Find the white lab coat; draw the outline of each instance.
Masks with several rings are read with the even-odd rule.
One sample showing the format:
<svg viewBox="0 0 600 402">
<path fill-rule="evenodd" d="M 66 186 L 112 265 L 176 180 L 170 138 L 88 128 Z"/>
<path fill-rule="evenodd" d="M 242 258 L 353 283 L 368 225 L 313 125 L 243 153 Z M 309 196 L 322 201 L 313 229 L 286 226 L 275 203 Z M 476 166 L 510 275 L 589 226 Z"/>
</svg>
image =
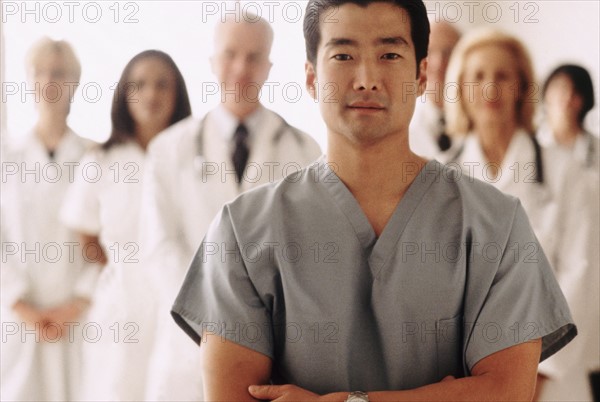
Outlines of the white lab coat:
<svg viewBox="0 0 600 402">
<path fill-rule="evenodd" d="M 24 332 L 24 324 L 11 308 L 17 301 L 23 300 L 40 308 L 51 308 L 62 304 L 76 297 L 90 298 L 96 278 L 95 269 L 85 266 L 80 247 L 73 243 L 77 241 L 75 234 L 59 222 L 59 212 L 66 189 L 73 177 L 72 169 L 92 143 L 68 130 L 55 151 L 55 158 L 51 160 L 42 142 L 31 132 L 22 143 L 7 151 L 3 163 L 3 174 L 1 211 L 2 222 L 1 315 L 2 322 L 1 365 L 1 399 L 14 401 L 31 400 L 39 401 L 44 400 L 66 401 L 76 398 L 79 383 L 80 351 L 82 336 L 81 326 L 72 326 L 72 337 L 66 333 L 60 341 L 46 337 L 44 331 L 39 339 L 32 333 Z M 25 170 L 31 172 L 23 176 Z"/>
<path fill-rule="evenodd" d="M 541 129 L 538 133 L 537 137 L 542 145 L 550 147 L 550 146 L 554 146 L 558 147 L 571 155 L 572 158 L 583 166 L 599 175 L 600 163 L 600 139 L 596 136 L 586 131 L 579 133 L 572 147 L 561 146 L 557 144 L 553 135 L 549 129 Z"/>
<path fill-rule="evenodd" d="M 443 163 L 445 163 L 457 153 L 461 146 L 462 138 L 456 137 L 452 139 L 451 147 L 445 151 L 441 151 L 438 144 L 438 137 L 443 130 L 441 119 L 444 113 L 431 102 L 424 102 L 425 97 L 422 97 L 417 100 L 414 114 L 409 127 L 409 144 L 411 151 L 427 159 L 435 159 Z"/>
<path fill-rule="evenodd" d="M 145 152 L 136 142 L 131 141 L 115 145 L 108 150 L 95 149 L 82 159 L 81 172 L 69 190 L 61 215 L 62 220 L 75 231 L 97 236 L 108 261 L 102 270 L 89 313 L 88 321 L 101 330 L 98 338 L 84 344 L 83 357 L 82 393 L 79 399 L 92 401 L 103 400 L 140 401 L 144 399 L 148 361 L 153 343 L 155 309 L 153 296 L 148 290 L 149 279 L 139 264 L 139 220 Z"/>
<path fill-rule="evenodd" d="M 179 122 L 162 133 L 150 144 L 144 190 L 142 220 L 142 249 L 148 252 L 146 263 L 156 279 L 156 286 L 161 299 L 159 308 L 157 342 L 152 364 L 147 396 L 147 400 L 203 400 L 200 372 L 199 350 L 177 326 L 169 313 L 191 260 L 214 217 L 224 204 L 246 190 L 261 184 L 280 179 L 283 175 L 292 173 L 316 160 L 321 154 L 320 148 L 310 136 L 287 127 L 281 132 L 282 122 L 280 116 L 262 106 L 245 121 L 250 133 L 250 154 L 246 170 L 248 180 L 238 186 L 231 160 L 232 148 L 231 136 L 239 122 L 220 105 L 205 117 L 202 141 L 202 159 L 198 162 L 200 121 L 191 117 Z"/>
<path fill-rule="evenodd" d="M 533 144 L 527 133 L 519 129 L 512 139 L 501 167 L 501 173 L 494 179 L 486 169 L 486 161 L 476 135 L 471 134 L 466 138 L 463 151 L 456 161 L 462 168 L 464 173 L 492 184 L 499 189 L 520 199 L 528 215 L 534 230 L 553 268 L 558 281 L 569 305 L 579 333 L 573 341 L 558 353 L 540 364 L 539 371 L 550 378 L 542 390 L 541 400 L 559 400 L 578 401 L 591 400 L 587 372 L 600 366 L 599 335 L 600 320 L 599 301 L 600 284 L 599 273 L 600 256 L 598 250 L 599 236 L 598 221 L 599 203 L 598 182 L 591 173 L 572 161 L 567 154 L 555 148 L 542 148 L 542 160 L 544 180 L 543 186 L 532 182 L 535 176 L 535 156 Z M 531 257 L 535 258 L 535 250 L 531 250 Z"/>
</svg>

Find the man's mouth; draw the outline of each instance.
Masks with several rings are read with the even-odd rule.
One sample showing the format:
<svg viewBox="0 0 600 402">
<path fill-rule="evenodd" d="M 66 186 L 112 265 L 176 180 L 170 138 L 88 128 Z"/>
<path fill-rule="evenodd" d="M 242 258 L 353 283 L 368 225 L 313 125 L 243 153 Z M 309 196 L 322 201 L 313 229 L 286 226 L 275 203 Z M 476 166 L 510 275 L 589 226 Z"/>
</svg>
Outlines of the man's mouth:
<svg viewBox="0 0 600 402">
<path fill-rule="evenodd" d="M 359 102 L 353 102 L 348 105 L 348 108 L 360 110 L 375 110 L 373 111 L 382 110 L 386 108 L 381 104 L 376 102 L 367 102 L 361 101 Z"/>
</svg>

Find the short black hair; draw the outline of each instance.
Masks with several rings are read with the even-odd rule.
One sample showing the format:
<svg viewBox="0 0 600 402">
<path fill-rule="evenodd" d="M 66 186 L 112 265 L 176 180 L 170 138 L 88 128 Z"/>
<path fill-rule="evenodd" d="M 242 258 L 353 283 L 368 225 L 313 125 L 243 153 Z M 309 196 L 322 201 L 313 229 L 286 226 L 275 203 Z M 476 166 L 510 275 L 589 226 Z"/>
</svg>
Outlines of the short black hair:
<svg viewBox="0 0 600 402">
<path fill-rule="evenodd" d="M 166 53 L 159 50 L 147 50 L 138 54 L 131 59 L 126 66 L 123 71 L 114 93 L 111 111 L 112 130 L 108 140 L 101 147 L 106 150 L 119 143 L 122 143 L 134 137 L 134 132 L 135 124 L 128 107 L 128 93 L 127 89 L 129 77 L 132 69 L 139 61 L 152 58 L 163 61 L 173 73 L 175 77 L 176 88 L 175 107 L 169 123 L 171 125 L 191 115 L 191 107 L 185 81 L 178 67 L 171 57 Z"/>
<path fill-rule="evenodd" d="M 307 60 L 316 66 L 316 61 L 318 48 L 321 38 L 320 26 L 319 22 L 320 18 L 324 11 L 333 8 L 349 3 L 355 4 L 361 7 L 366 7 L 370 4 L 378 2 L 384 2 L 393 4 L 405 10 L 410 15 L 411 33 L 411 38 L 415 47 L 417 78 L 419 75 L 419 64 L 427 55 L 429 42 L 430 26 L 426 8 L 422 0 L 309 0 L 306 10 L 303 27 L 306 47 Z"/>
<path fill-rule="evenodd" d="M 574 92 L 581 97 L 583 105 L 578 116 L 578 121 L 580 125 L 582 125 L 586 115 L 595 106 L 595 99 L 593 85 L 591 77 L 588 71 L 584 68 L 578 65 L 570 64 L 565 64 L 559 66 L 552 71 L 546 80 L 543 87 L 543 96 L 545 97 L 547 89 L 552 81 L 559 76 L 566 76 L 572 83 Z"/>
</svg>

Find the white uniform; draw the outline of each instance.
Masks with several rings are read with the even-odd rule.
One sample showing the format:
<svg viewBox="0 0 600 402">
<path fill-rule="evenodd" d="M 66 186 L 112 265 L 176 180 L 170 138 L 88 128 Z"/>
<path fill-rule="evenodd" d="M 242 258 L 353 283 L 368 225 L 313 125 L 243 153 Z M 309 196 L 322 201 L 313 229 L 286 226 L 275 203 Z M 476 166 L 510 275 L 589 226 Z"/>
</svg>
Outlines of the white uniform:
<svg viewBox="0 0 600 402">
<path fill-rule="evenodd" d="M 199 351 L 177 327 L 170 317 L 169 312 L 190 261 L 214 217 L 224 204 L 248 189 L 295 172 L 318 158 L 321 151 L 316 142 L 309 136 L 290 127 L 274 112 L 261 107 L 243 122 L 248 128 L 250 153 L 243 182 L 238 185 L 231 157 L 233 151 L 231 138 L 238 124 L 238 120 L 221 105 L 209 113 L 201 122 L 193 118 L 188 118 L 174 125 L 158 136 L 149 146 L 149 159 L 144 186 L 143 218 L 142 249 L 149 251 L 148 264 L 156 279 L 158 293 L 161 297 L 158 320 L 157 342 L 150 375 L 147 400 L 197 400 L 203 397 L 200 375 Z"/>
<path fill-rule="evenodd" d="M 154 328 L 152 295 L 147 291 L 149 282 L 139 264 L 140 255 L 138 237 L 143 172 L 145 153 L 136 142 L 131 141 L 115 145 L 107 150 L 96 149 L 83 158 L 81 172 L 70 189 L 61 217 L 68 226 L 79 232 L 97 236 L 107 258 L 107 264 L 103 269 L 94 295 L 89 317 L 90 324 L 101 331 L 96 338 L 95 329 L 89 331 L 94 340 L 84 344 L 83 392 L 81 400 L 98 400 L 141 401 L 144 397 L 148 361 L 153 343 Z"/>
<path fill-rule="evenodd" d="M 600 291 L 599 277 L 598 224 L 599 199 L 597 182 L 590 173 L 571 161 L 565 153 L 555 148 L 542 148 L 543 184 L 535 183 L 536 166 L 533 142 L 524 131 L 518 131 L 512 139 L 501 167 L 501 172 L 496 178 L 492 178 L 477 137 L 471 134 L 465 140 L 464 148 L 457 161 L 466 173 L 490 183 L 506 193 L 519 197 L 530 219 L 534 230 L 551 263 L 558 281 L 569 305 L 579 332 L 575 340 L 562 351 L 540 365 L 539 372 L 550 377 L 543 389 L 542 400 L 592 400 L 586 372 L 600 366 L 599 335 L 600 318 L 598 295 Z"/>
<path fill-rule="evenodd" d="M 578 163 L 594 172 L 599 173 L 600 165 L 600 140 L 597 136 L 585 131 L 578 134 L 572 147 L 559 146 L 571 155 Z M 549 130 L 540 130 L 537 136 L 541 144 L 545 146 L 558 146 L 552 134 Z"/>
<path fill-rule="evenodd" d="M 444 130 L 442 121 L 443 115 L 442 111 L 430 102 L 421 102 L 425 98 L 420 98 L 416 103 L 414 116 L 409 127 L 409 143 L 411 151 L 427 159 L 435 159 L 443 163 L 447 162 L 451 157 L 455 155 L 460 146 L 461 138 L 451 138 L 451 146 L 447 151 L 442 151 L 438 144 L 438 137 Z"/>
<path fill-rule="evenodd" d="M 67 186 L 73 179 L 73 168 L 91 143 L 69 130 L 64 136 L 51 160 L 44 145 L 32 132 L 21 145 L 7 151 L 3 160 L 2 207 L 2 227 L 1 312 L 2 323 L 1 364 L 1 399 L 14 401 L 25 400 L 71 400 L 75 397 L 79 383 L 78 376 L 80 369 L 81 326 L 71 326 L 73 337 L 65 333 L 60 341 L 47 337 L 44 330 L 38 340 L 33 332 L 25 332 L 25 325 L 11 308 L 19 299 L 43 309 L 56 307 L 78 296 L 90 298 L 96 277 L 94 269 L 84 266 L 81 250 L 76 244 L 76 235 L 59 222 L 59 212 Z"/>
</svg>

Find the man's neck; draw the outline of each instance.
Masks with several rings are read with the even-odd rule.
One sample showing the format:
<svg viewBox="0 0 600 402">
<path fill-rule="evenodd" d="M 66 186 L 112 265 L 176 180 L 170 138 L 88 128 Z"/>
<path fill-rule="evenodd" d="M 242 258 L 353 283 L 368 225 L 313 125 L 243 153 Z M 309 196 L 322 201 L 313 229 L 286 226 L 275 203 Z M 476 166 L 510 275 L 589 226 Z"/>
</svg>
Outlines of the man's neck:
<svg viewBox="0 0 600 402">
<path fill-rule="evenodd" d="M 355 143 L 338 134 L 330 134 L 328 144 L 328 162 L 335 166 L 336 173 L 352 192 L 360 192 L 382 194 L 401 194 L 410 184 L 427 161 L 411 152 L 406 138 L 401 138 L 389 136 L 371 144 L 361 144 Z M 389 180 L 400 178 L 403 180 Z"/>
<path fill-rule="evenodd" d="M 375 143 L 366 145 L 354 143 L 341 135 L 329 133 L 327 159 L 338 176 L 344 183 L 355 197 L 372 226 L 377 236 L 380 235 L 400 200 L 427 161 L 411 152 L 406 138 L 398 136 L 389 136 Z"/>
<path fill-rule="evenodd" d="M 249 116 L 258 110 L 262 105 L 258 102 L 251 103 L 245 102 L 241 102 L 239 103 L 224 103 L 223 105 L 225 109 L 235 116 L 239 121 L 243 121 Z"/>
</svg>

